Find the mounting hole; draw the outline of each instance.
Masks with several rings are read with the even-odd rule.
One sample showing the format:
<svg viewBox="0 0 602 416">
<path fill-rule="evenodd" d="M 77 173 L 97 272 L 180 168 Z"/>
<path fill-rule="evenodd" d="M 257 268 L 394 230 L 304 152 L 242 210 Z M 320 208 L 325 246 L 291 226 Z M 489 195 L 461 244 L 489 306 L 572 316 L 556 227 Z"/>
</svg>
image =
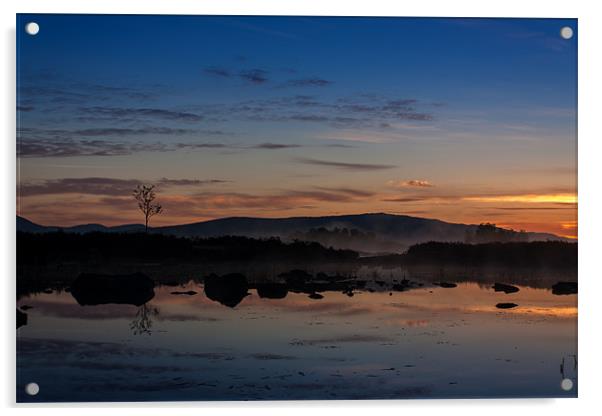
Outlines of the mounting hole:
<svg viewBox="0 0 602 416">
<path fill-rule="evenodd" d="M 26 24 L 25 29 L 26 33 L 33 36 L 38 34 L 38 33 L 40 29 L 39 25 L 35 22 L 30 22 Z"/>
<path fill-rule="evenodd" d="M 561 387 L 564 391 L 568 391 L 572 390 L 573 386 L 573 383 L 571 379 L 566 378 L 561 381 Z"/>
<path fill-rule="evenodd" d="M 572 38 L 574 33 L 573 34 L 573 30 L 571 27 L 565 26 L 567 27 L 562 27 L 560 31 L 560 34 L 562 38 L 567 40 Z"/>
<path fill-rule="evenodd" d="M 36 383 L 28 383 L 25 387 L 25 391 L 28 395 L 33 396 L 37 395 L 38 394 L 40 389 L 38 384 Z"/>
</svg>

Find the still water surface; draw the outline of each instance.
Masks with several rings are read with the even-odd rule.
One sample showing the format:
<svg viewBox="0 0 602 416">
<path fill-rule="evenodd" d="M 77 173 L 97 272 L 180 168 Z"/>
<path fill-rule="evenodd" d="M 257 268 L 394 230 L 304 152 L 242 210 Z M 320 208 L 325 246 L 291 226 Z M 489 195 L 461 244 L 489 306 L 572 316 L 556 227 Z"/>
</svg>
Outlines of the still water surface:
<svg viewBox="0 0 602 416">
<path fill-rule="evenodd" d="M 190 282 L 178 288 L 163 286 L 155 288 L 155 297 L 144 306 L 116 305 L 80 306 L 68 292 L 41 293 L 21 298 L 17 304 L 30 306 L 27 324 L 17 331 L 17 401 L 113 401 L 194 400 L 369 399 L 483 397 L 576 397 L 577 295 L 557 296 L 547 289 L 521 287 L 518 293 L 506 294 L 475 283 L 460 283 L 454 289 L 428 285 L 404 292 L 360 291 L 351 296 L 338 292 L 323 292 L 324 299 L 310 299 L 307 294 L 289 292 L 284 299 L 261 299 L 255 290 L 233 309 L 206 298 L 201 284 Z M 24 386 L 31 381 L 40 384 L 40 393 L 33 397 L 25 395 Z M 565 392 L 559 387 L 563 378 L 572 378 L 575 388 Z M 517 303 L 513 309 L 496 309 L 499 302 Z M 172 295 L 174 290 L 198 292 L 193 295 Z"/>
</svg>

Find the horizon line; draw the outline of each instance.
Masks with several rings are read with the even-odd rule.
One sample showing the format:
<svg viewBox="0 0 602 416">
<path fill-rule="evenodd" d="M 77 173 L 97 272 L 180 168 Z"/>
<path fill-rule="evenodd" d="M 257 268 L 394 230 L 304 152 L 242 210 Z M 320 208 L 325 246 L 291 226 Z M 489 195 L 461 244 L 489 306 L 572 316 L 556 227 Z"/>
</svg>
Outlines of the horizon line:
<svg viewBox="0 0 602 416">
<path fill-rule="evenodd" d="M 342 217 L 355 217 L 371 215 L 385 215 L 399 217 L 407 217 L 432 221 L 442 222 L 448 224 L 471 226 L 477 226 L 481 224 L 492 224 L 498 228 L 518 232 L 522 231 L 499 226 L 492 222 L 469 223 L 451 222 L 436 218 L 415 216 L 411 215 L 403 214 L 380 212 L 366 212 L 358 214 L 342 214 L 332 215 L 310 216 L 269 217 L 237 216 L 222 217 L 187 223 L 178 223 L 153 227 L 149 225 L 149 229 L 157 229 L 181 226 L 186 226 L 222 220 L 237 219 L 281 220 L 317 218 Z M 92 225 L 98 225 L 109 229 L 127 226 L 139 226 L 144 227 L 143 223 L 129 223 L 110 226 L 105 225 L 99 222 L 84 223 L 68 226 L 50 225 L 46 225 L 35 222 L 24 216 L 17 213 L 15 217 L 21 218 L 36 225 L 51 228 L 57 228 L 61 229 Z M 573 236 L 561 235 L 549 232 L 522 230 L 528 233 L 545 234 L 577 241 L 579 236 Z"/>
</svg>

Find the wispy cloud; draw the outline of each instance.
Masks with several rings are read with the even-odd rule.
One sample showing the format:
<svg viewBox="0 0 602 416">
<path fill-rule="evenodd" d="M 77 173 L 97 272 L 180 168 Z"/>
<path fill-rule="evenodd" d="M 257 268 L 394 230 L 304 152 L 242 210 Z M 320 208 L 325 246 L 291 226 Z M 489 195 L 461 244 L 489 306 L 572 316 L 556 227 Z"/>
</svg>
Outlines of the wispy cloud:
<svg viewBox="0 0 602 416">
<path fill-rule="evenodd" d="M 73 139 L 20 137 L 17 146 L 17 156 L 25 158 L 31 158 L 93 156 L 122 156 L 142 152 L 168 152 L 180 150 L 223 149 L 248 150 L 274 150 L 303 147 L 297 144 L 272 143 L 268 142 L 255 145 L 248 145 L 214 142 L 178 142 L 174 143 L 160 142 L 145 142 L 139 141 L 135 142 L 94 139 Z M 112 135 L 128 135 L 129 133 L 112 132 Z M 94 131 L 91 135 L 101 133 Z"/>
<path fill-rule="evenodd" d="M 396 197 L 386 198 L 382 199 L 382 201 L 387 202 L 400 202 L 404 203 L 411 202 L 420 202 L 428 200 L 433 198 L 416 196 L 417 197 L 408 196 L 410 197 Z"/>
<path fill-rule="evenodd" d="M 58 105 L 67 104 L 84 104 L 92 102 L 105 102 L 117 99 L 131 99 L 139 101 L 148 101 L 157 98 L 157 90 L 156 86 L 141 88 L 129 86 L 125 86 L 75 82 L 57 83 L 56 80 L 51 81 L 43 78 L 25 80 L 18 88 L 19 102 L 34 101 L 39 104 L 49 104 L 54 107 Z"/>
<path fill-rule="evenodd" d="M 301 147 L 301 145 L 295 144 L 287 144 L 275 143 L 265 142 L 267 143 L 263 143 L 253 146 L 252 147 L 256 149 L 261 149 L 274 150 L 290 148 L 297 148 Z"/>
<path fill-rule="evenodd" d="M 141 119 L 158 119 L 172 121 L 198 122 L 203 120 L 203 116 L 188 112 L 175 111 L 159 108 L 141 108 L 119 107 L 108 107 L 96 106 L 94 107 L 84 107 L 80 108 L 80 112 L 87 115 L 96 116 L 101 116 L 122 119 L 138 120 Z"/>
<path fill-rule="evenodd" d="M 315 187 L 318 189 L 323 191 L 339 193 L 355 197 L 362 198 L 370 197 L 375 195 L 375 192 L 357 189 L 345 187 L 341 187 L 337 188 L 333 187 Z"/>
<path fill-rule="evenodd" d="M 246 100 L 231 105 L 217 106 L 203 106 L 199 107 L 202 113 L 223 119 L 237 119 L 261 122 L 282 122 L 291 121 L 326 124 L 339 128 L 345 128 L 354 129 L 371 127 L 384 128 L 401 121 L 430 122 L 435 118 L 430 112 L 419 111 L 415 107 L 419 102 L 414 99 L 389 99 L 378 97 L 353 96 L 342 99 L 328 100 L 309 95 L 295 95 L 274 98 Z"/>
<path fill-rule="evenodd" d="M 294 160 L 298 163 L 320 166 L 331 167 L 339 169 L 354 171 L 360 171 L 381 170 L 395 168 L 395 165 L 378 164 L 356 163 L 345 162 L 329 161 L 321 160 L 309 158 L 295 158 Z"/>
<path fill-rule="evenodd" d="M 71 135 L 90 137 L 95 136 L 129 136 L 134 135 L 138 136 L 143 135 L 177 135 L 190 134 L 195 132 L 195 130 L 179 128 L 161 127 L 124 128 L 114 128 L 109 127 L 105 128 L 93 128 L 81 129 L 64 132 Z"/>
<path fill-rule="evenodd" d="M 113 180 L 105 178 L 96 178 L 89 183 L 91 178 L 82 178 L 78 180 L 59 180 L 49 183 L 40 183 L 38 189 L 29 188 L 27 196 L 22 193 L 21 214 L 45 224 L 73 224 L 88 222 L 92 219 L 110 224 L 136 221 L 139 217 L 130 192 L 139 180 Z M 244 215 L 250 209 L 260 209 L 265 212 L 284 212 L 301 208 L 311 209 L 323 206 L 327 203 L 336 204 L 355 203 L 373 198 L 356 192 L 348 192 L 307 189 L 301 189 L 259 194 L 240 192 L 207 191 L 192 193 L 160 193 L 160 202 L 169 216 L 169 221 L 185 221 L 214 218 L 226 215 Z M 34 195 L 65 193 L 67 194 L 49 204 Z"/>
<path fill-rule="evenodd" d="M 334 83 L 332 81 L 317 77 L 312 77 L 308 78 L 293 79 L 288 81 L 282 86 L 295 87 L 325 87 Z"/>
<path fill-rule="evenodd" d="M 174 146 L 179 149 L 202 149 L 206 148 L 211 149 L 217 149 L 226 148 L 230 147 L 226 144 L 222 143 L 196 143 L 192 142 L 194 143 L 178 143 Z"/>
<path fill-rule="evenodd" d="M 162 193 L 159 200 L 172 221 L 179 218 L 185 220 L 205 218 L 209 219 L 226 215 L 240 215 L 251 209 L 260 209 L 265 212 L 284 212 L 301 208 L 310 209 L 322 206 L 326 203 L 338 204 L 355 203 L 371 197 L 357 196 L 336 192 L 309 190 L 293 190 L 262 194 L 239 192 L 200 192 L 192 194 L 182 194 Z M 75 193 L 70 197 L 57 198 L 56 203 L 50 205 L 35 198 L 24 198 L 22 214 L 44 223 L 52 223 L 74 224 L 88 221 L 92 218 L 112 224 L 134 221 L 138 218 L 135 205 L 130 194 L 132 189 L 124 185 L 122 194 L 108 191 L 103 194 L 95 194 L 91 191 L 83 194 Z"/>
<path fill-rule="evenodd" d="M 19 184 L 19 194 L 22 196 L 28 196 L 50 194 L 58 194 L 73 193 L 99 195 L 126 195 L 131 193 L 134 188 L 143 182 L 135 179 L 119 179 L 99 177 L 90 177 L 86 178 L 68 178 L 40 181 L 42 182 L 27 182 Z"/>
<path fill-rule="evenodd" d="M 98 195 L 121 196 L 129 196 L 134 188 L 139 185 L 145 183 L 153 183 L 163 188 L 214 185 L 223 184 L 231 181 L 216 179 L 172 179 L 163 177 L 157 180 L 125 179 L 102 177 L 84 177 L 82 178 L 65 178 L 48 180 L 23 182 L 19 186 L 19 192 L 20 196 L 25 197 L 38 195 L 61 194 L 81 194 Z"/>
<path fill-rule="evenodd" d="M 229 78 L 233 75 L 232 74 L 228 69 L 221 67 L 208 67 L 203 70 L 206 74 L 207 74 L 220 77 Z"/>
<path fill-rule="evenodd" d="M 229 183 L 232 182 L 228 180 L 214 179 L 207 179 L 203 180 L 197 179 L 170 179 L 164 177 L 154 182 L 158 185 L 163 186 L 192 186 L 209 185 Z"/>
<path fill-rule="evenodd" d="M 159 152 L 174 150 L 164 143 L 150 143 L 138 142 L 132 143 L 116 142 L 105 140 L 81 140 L 59 139 L 34 139 L 20 138 L 17 144 L 17 156 L 26 158 L 33 157 L 64 157 L 87 156 L 118 156 L 129 155 L 135 153 L 148 151 Z"/>
<path fill-rule="evenodd" d="M 387 181 L 387 185 L 398 188 L 430 188 L 435 186 L 431 182 L 424 180 L 412 179 L 414 180 L 393 180 Z"/>
<path fill-rule="evenodd" d="M 241 79 L 248 82 L 252 84 L 262 84 L 268 81 L 267 74 L 268 76 L 268 71 L 261 69 L 251 69 L 247 70 L 239 71 L 238 75 Z"/>
</svg>

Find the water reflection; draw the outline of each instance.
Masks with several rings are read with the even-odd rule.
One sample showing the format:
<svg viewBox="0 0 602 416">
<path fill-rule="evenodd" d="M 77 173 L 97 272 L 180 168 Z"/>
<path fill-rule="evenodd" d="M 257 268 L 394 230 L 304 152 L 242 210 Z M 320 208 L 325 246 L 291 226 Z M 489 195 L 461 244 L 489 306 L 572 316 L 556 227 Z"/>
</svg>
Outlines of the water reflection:
<svg viewBox="0 0 602 416">
<path fill-rule="evenodd" d="M 130 324 L 130 328 L 134 335 L 145 334 L 150 335 L 152 331 L 153 322 L 153 318 L 159 315 L 159 309 L 155 307 L 148 304 L 143 304 L 137 309 L 136 315 L 134 319 Z"/>
<path fill-rule="evenodd" d="M 71 292 L 38 293 L 22 297 L 17 304 L 30 306 L 28 324 L 18 329 L 18 385 L 34 380 L 41 386 L 40 394 L 32 398 L 18 391 L 20 401 L 321 399 L 452 397 L 552 397 L 576 395 L 576 350 L 577 296 L 556 296 L 549 290 L 517 285 L 518 291 L 496 291 L 491 283 L 456 282 L 456 288 L 447 288 L 398 276 L 352 285 L 353 297 L 348 297 L 349 279 L 324 278 L 310 283 L 299 272 L 272 283 L 238 280 L 241 286 L 227 294 L 204 279 L 195 279 L 170 286 L 155 286 L 152 301 L 139 306 L 128 304 L 79 305 Z M 558 380 L 560 361 L 562 377 L 574 377 L 575 387 L 569 392 L 561 390 Z M 496 309 L 499 302 L 519 305 L 510 309 Z M 307 298 L 311 292 L 324 296 L 319 300 Z M 193 297 L 173 293 L 197 292 Z M 404 285 L 401 291 L 393 290 L 393 285 Z"/>
</svg>

